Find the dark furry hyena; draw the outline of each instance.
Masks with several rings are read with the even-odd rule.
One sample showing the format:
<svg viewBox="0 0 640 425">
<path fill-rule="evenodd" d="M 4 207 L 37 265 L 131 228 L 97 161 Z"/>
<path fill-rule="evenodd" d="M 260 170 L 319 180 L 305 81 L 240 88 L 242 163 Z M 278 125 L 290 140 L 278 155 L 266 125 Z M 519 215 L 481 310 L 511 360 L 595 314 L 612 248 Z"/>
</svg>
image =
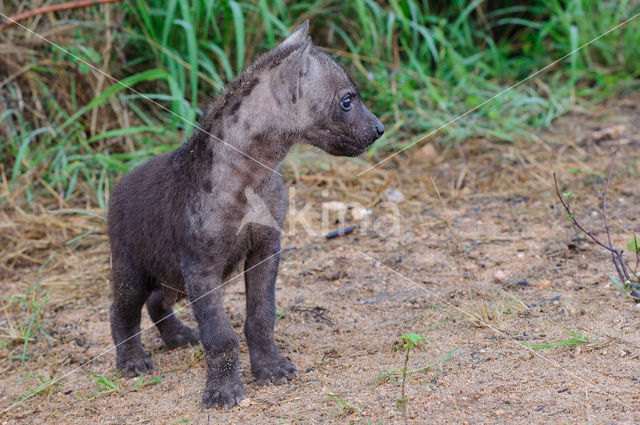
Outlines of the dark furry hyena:
<svg viewBox="0 0 640 425">
<path fill-rule="evenodd" d="M 115 187 L 109 209 L 108 224 L 112 255 L 113 302 L 110 312 L 112 335 L 117 348 L 117 368 L 131 376 L 151 371 L 154 365 L 143 349 L 139 335 L 142 305 L 146 303 L 148 311 L 167 346 L 176 347 L 203 342 L 207 367 L 207 378 L 203 398 L 203 405 L 230 408 L 246 396 L 237 368 L 239 347 L 237 338 L 226 318 L 220 287 L 238 263 L 244 261 L 246 289 L 246 313 L 245 332 L 250 355 L 251 369 L 258 384 L 281 384 L 297 375 L 295 365 L 280 354 L 274 342 L 275 300 L 274 287 L 279 264 L 280 232 L 287 204 L 283 181 L 273 170 L 278 168 L 294 141 L 318 146 L 332 155 L 355 156 L 365 151 L 384 131 L 382 124 L 364 105 L 358 90 L 343 68 L 311 43 L 306 22 L 274 50 L 263 55 L 209 104 L 199 130 L 177 150 L 155 158 L 124 177 Z M 172 313 L 172 306 L 186 291 L 198 323 L 199 333 L 181 323 Z M 278 226 L 259 225 L 260 220 L 243 220 L 252 206 L 249 198 L 259 198 Z"/>
</svg>

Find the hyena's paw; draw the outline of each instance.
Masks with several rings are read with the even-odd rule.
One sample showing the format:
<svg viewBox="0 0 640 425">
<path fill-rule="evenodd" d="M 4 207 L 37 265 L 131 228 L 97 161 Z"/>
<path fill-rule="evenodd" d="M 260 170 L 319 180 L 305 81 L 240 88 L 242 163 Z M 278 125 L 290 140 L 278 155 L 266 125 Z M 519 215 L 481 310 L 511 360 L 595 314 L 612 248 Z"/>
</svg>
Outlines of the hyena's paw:
<svg viewBox="0 0 640 425">
<path fill-rule="evenodd" d="M 123 371 L 125 377 L 130 378 L 143 374 L 151 373 L 154 369 L 154 364 L 150 357 L 149 357 L 144 354 L 141 356 L 129 356 L 128 358 L 118 359 L 117 364 L 117 368 L 119 371 Z"/>
<path fill-rule="evenodd" d="M 252 371 L 256 379 L 256 383 L 259 385 L 268 385 L 272 383 L 275 385 L 281 385 L 298 376 L 297 369 L 290 360 L 278 354 L 274 354 L 269 356 L 263 356 L 252 365 Z"/>
<path fill-rule="evenodd" d="M 212 379 L 208 378 L 203 395 L 202 402 L 205 408 L 220 408 L 229 409 L 240 403 L 247 396 L 240 380 L 239 374 L 235 372 L 224 378 L 220 379 Z"/>
<path fill-rule="evenodd" d="M 162 333 L 161 336 L 165 344 L 170 348 L 186 347 L 190 345 L 197 345 L 199 342 L 199 337 L 197 331 L 182 324 L 178 326 L 173 326 Z"/>
</svg>

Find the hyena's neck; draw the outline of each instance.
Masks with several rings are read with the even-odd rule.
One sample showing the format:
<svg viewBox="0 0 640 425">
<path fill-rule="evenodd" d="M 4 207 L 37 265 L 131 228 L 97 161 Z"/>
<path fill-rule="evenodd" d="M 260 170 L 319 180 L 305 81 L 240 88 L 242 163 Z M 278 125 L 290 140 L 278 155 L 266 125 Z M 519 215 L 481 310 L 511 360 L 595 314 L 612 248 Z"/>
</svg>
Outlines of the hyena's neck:
<svg viewBox="0 0 640 425">
<path fill-rule="evenodd" d="M 208 124 L 212 134 L 207 141 L 213 148 L 214 153 L 212 166 L 214 171 L 228 169 L 233 175 L 246 175 L 245 183 L 257 188 L 268 177 L 277 170 L 280 164 L 284 159 L 294 141 L 295 131 L 289 130 L 290 125 L 279 111 L 281 107 L 273 96 L 268 75 L 256 75 L 249 71 L 236 80 L 209 106 L 204 122 Z"/>
<path fill-rule="evenodd" d="M 280 132 L 270 126 L 259 126 L 258 120 L 254 121 L 248 119 L 236 120 L 224 120 L 219 138 L 209 138 L 208 143 L 212 148 L 213 154 L 211 164 L 213 174 L 224 174 L 242 181 L 242 191 L 247 186 L 257 189 L 271 174 L 278 173 L 278 169 L 285 158 L 293 142 L 291 136 Z"/>
<path fill-rule="evenodd" d="M 207 105 L 205 114 L 193 136 L 176 152 L 173 162 L 174 170 L 189 170 L 188 180 L 195 179 L 207 187 L 212 186 L 217 192 L 221 190 L 242 192 L 249 186 L 256 190 L 271 175 L 275 173 L 295 140 L 295 126 L 290 117 L 281 111 L 282 107 L 272 91 L 268 65 L 260 64 L 250 68 L 230 84 Z M 202 187 L 199 183 L 194 187 Z"/>
<path fill-rule="evenodd" d="M 202 187 L 207 192 L 215 193 L 226 192 L 244 192 L 247 187 L 257 190 L 273 173 L 277 173 L 280 165 L 294 141 L 294 136 L 278 129 L 278 118 L 274 116 L 256 116 L 252 119 L 251 112 L 257 112 L 255 99 L 248 97 L 238 104 L 226 101 L 221 105 L 211 104 L 208 109 L 199 129 L 175 152 L 173 160 L 174 171 L 183 178 L 193 182 L 189 187 Z"/>
</svg>

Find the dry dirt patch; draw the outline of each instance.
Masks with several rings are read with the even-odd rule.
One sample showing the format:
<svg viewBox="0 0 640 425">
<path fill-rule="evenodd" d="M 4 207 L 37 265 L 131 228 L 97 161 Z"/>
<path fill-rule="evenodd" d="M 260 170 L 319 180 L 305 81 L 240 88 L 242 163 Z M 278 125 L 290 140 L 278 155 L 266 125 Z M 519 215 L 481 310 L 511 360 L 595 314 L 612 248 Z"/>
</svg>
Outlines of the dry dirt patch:
<svg viewBox="0 0 640 425">
<path fill-rule="evenodd" d="M 49 294 L 40 318 L 42 331 L 23 353 L 19 338 L 0 345 L 0 408 L 4 409 L 49 378 L 69 374 L 58 384 L 3 413 L 1 420 L 7 423 L 405 423 L 630 423 L 637 421 L 640 392 L 639 308 L 608 279 L 614 272 L 607 252 L 582 240 L 560 209 L 552 187 L 551 171 L 555 171 L 565 188 L 575 193 L 574 208 L 589 229 L 602 230 L 599 199 L 613 146 L 620 139 L 621 150 L 609 196 L 614 244 L 624 247 L 633 231 L 640 233 L 637 216 L 640 205 L 640 137 L 637 99 L 617 99 L 602 107 L 561 119 L 535 143 L 501 144 L 485 140 L 468 140 L 456 149 L 414 149 L 415 153 L 356 179 L 360 164 L 323 156 L 330 169 L 297 177 L 290 167 L 289 185 L 296 188 L 297 209 L 314 202 L 304 213 L 313 229 L 320 231 L 322 201 L 359 202 L 371 210 L 370 220 L 382 219 L 390 212 L 380 207 L 386 188 L 403 192 L 398 232 L 387 233 L 360 226 L 354 233 L 330 240 L 300 232 L 285 235 L 277 294 L 277 342 L 298 367 L 301 376 L 289 385 L 259 388 L 251 377 L 242 330 L 244 315 L 244 288 L 240 279 L 225 285 L 225 303 L 232 324 L 240 336 L 242 349 L 240 365 L 249 400 L 230 411 L 203 411 L 199 405 L 206 369 L 199 349 L 166 350 L 155 328 L 143 333 L 143 343 L 155 361 L 157 372 L 141 382 L 112 376 L 115 364 L 113 351 L 81 365 L 112 348 L 108 320 L 108 247 L 104 235 L 92 235 L 68 246 L 65 242 L 89 230 L 105 231 L 99 219 L 79 214 L 22 213 L 16 204 L 4 206 L 1 217 L 3 296 L 31 295 L 34 302 Z M 385 373 L 403 367 L 404 356 L 393 348 L 404 333 L 417 332 L 427 339 L 424 349 L 413 352 L 408 369 L 431 368 L 408 376 L 406 414 L 396 407 L 401 388 L 397 378 L 385 379 Z M 5 335 L 30 313 L 22 303 L 5 299 L 0 324 Z M 38 288 L 31 293 L 38 266 L 54 254 L 41 272 Z M 625 130 L 609 135 L 602 131 L 622 124 Z M 193 325 L 188 307 L 180 316 Z M 143 326 L 153 326 L 145 316 Z M 359 227 L 358 220 L 345 223 Z"/>
</svg>

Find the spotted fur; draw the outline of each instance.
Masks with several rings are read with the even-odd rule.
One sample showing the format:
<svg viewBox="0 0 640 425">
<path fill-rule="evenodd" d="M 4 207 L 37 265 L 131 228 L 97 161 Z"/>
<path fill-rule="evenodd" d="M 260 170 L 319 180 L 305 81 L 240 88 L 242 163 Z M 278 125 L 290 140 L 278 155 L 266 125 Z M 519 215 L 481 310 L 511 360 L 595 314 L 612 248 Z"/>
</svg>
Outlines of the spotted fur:
<svg viewBox="0 0 640 425">
<path fill-rule="evenodd" d="M 139 336 L 141 308 L 145 304 L 165 343 L 171 348 L 202 342 L 207 364 L 207 377 L 203 398 L 203 405 L 230 408 L 245 397 L 237 366 L 239 348 L 235 334 L 228 322 L 222 302 L 221 288 L 238 264 L 244 263 L 247 305 L 245 329 L 253 374 L 259 384 L 281 384 L 297 375 L 293 363 L 280 354 L 274 342 L 275 304 L 275 284 L 279 261 L 280 235 L 287 204 L 285 189 L 277 169 L 293 143 L 300 142 L 317 146 L 334 155 L 359 155 L 383 133 L 382 124 L 364 106 L 357 87 L 344 70 L 326 54 L 312 45 L 306 21 L 275 49 L 261 57 L 207 105 L 198 130 L 177 150 L 154 158 L 122 178 L 115 188 L 110 203 L 108 220 L 112 257 L 112 284 L 113 300 L 110 317 L 118 368 L 131 375 L 152 371 L 153 363 L 143 350 Z M 172 305 L 185 294 L 189 296 L 198 326 L 198 331 L 188 328 L 173 315 Z M 242 221 L 250 209 L 247 193 L 266 206 L 274 221 Z M 346 96 L 351 108 L 345 111 Z"/>
</svg>

